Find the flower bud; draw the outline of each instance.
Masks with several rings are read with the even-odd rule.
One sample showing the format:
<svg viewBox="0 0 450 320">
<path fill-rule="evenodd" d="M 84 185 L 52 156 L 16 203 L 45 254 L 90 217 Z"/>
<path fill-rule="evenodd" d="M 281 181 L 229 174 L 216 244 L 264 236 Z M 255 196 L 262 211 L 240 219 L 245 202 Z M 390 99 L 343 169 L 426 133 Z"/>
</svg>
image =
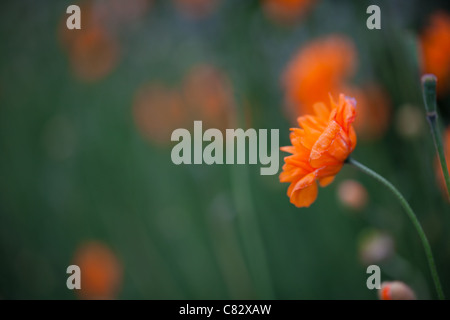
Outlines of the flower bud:
<svg viewBox="0 0 450 320">
<path fill-rule="evenodd" d="M 402 282 L 398 281 L 394 281 L 392 282 L 383 282 L 380 289 L 378 293 L 380 300 L 415 300 L 417 299 L 414 293 L 411 288 Z"/>
</svg>

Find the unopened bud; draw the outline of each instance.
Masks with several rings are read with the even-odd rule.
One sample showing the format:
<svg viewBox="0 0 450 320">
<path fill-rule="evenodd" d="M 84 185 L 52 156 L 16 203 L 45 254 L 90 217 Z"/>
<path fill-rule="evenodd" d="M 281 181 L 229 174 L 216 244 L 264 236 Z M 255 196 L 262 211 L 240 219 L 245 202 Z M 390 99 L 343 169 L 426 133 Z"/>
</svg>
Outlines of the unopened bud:
<svg viewBox="0 0 450 320">
<path fill-rule="evenodd" d="M 391 282 L 386 282 L 382 283 L 381 288 L 378 293 L 379 293 L 379 300 L 415 300 L 417 299 L 414 293 L 411 288 L 402 282 L 398 281 Z"/>
</svg>

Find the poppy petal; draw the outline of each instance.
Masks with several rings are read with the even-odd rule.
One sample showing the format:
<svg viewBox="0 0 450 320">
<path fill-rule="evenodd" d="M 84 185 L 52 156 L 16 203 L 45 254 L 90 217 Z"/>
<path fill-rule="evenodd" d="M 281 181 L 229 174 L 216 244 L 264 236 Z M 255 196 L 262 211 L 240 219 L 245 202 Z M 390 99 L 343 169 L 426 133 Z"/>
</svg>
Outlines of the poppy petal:
<svg viewBox="0 0 450 320">
<path fill-rule="evenodd" d="M 298 207 L 308 207 L 316 200 L 318 193 L 318 187 L 316 183 L 314 181 L 314 183 L 307 187 L 302 189 L 295 190 L 291 195 L 290 199 L 291 203 Z"/>
</svg>

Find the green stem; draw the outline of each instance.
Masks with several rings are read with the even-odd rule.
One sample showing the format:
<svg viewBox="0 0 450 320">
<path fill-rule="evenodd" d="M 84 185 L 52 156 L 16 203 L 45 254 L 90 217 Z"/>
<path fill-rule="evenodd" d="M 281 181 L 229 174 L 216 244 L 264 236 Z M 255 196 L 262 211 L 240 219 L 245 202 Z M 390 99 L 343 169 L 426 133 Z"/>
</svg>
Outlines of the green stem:
<svg viewBox="0 0 450 320">
<path fill-rule="evenodd" d="M 438 126 L 438 117 L 436 105 L 436 84 L 437 80 L 435 76 L 431 74 L 427 74 L 422 77 L 423 97 L 426 110 L 428 123 L 429 123 L 435 147 L 436 148 L 444 177 L 447 189 L 447 194 L 450 200 L 450 177 L 445 156 L 441 135 Z"/>
<path fill-rule="evenodd" d="M 426 255 L 431 272 L 434 283 L 439 299 L 443 300 L 444 296 L 432 253 L 431 248 L 428 241 L 423 229 L 420 223 L 409 204 L 398 190 L 388 181 L 383 177 L 378 174 L 352 158 L 348 158 L 346 162 L 354 166 L 363 172 L 370 176 L 374 178 L 386 186 L 397 198 L 411 220 L 419 235 L 425 250 Z"/>
</svg>

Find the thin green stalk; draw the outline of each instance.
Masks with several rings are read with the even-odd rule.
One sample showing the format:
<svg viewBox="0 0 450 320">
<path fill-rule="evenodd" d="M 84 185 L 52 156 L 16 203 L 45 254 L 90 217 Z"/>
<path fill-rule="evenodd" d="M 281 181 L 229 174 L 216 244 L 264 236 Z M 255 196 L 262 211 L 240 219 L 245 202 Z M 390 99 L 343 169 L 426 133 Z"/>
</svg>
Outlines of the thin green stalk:
<svg viewBox="0 0 450 320">
<path fill-rule="evenodd" d="M 239 231 L 242 237 L 243 248 L 248 262 L 248 268 L 253 280 L 254 285 L 258 295 L 263 298 L 270 299 L 274 299 L 274 294 L 265 246 L 263 241 L 260 223 L 255 210 L 251 191 L 248 168 L 244 166 L 231 166 L 232 190 L 236 208 L 239 213 L 237 219 Z M 242 128 L 245 127 L 244 122 L 244 111 L 242 103 L 237 103 L 239 110 L 236 118 L 231 121 L 237 121 L 231 127 L 238 125 Z M 243 101 L 240 91 L 235 90 L 235 102 Z M 244 88 L 238 77 L 233 77 L 233 82 L 237 87 Z"/>
<path fill-rule="evenodd" d="M 420 223 L 412 209 L 408 203 L 399 191 L 388 181 L 383 177 L 378 174 L 352 158 L 348 158 L 346 162 L 352 165 L 368 175 L 374 178 L 386 186 L 398 199 L 400 203 L 405 210 L 408 216 L 411 220 L 418 233 L 424 247 L 426 255 L 431 272 L 434 283 L 439 299 L 444 300 L 444 295 L 435 264 L 430 245 Z"/>
<path fill-rule="evenodd" d="M 439 156 L 439 159 L 444 177 L 447 189 L 447 194 L 450 200 L 450 177 L 448 169 L 443 146 L 440 132 L 438 126 L 438 115 L 436 109 L 436 86 L 437 78 L 431 74 L 427 74 L 422 77 L 422 85 L 424 102 L 427 114 L 427 119 L 430 126 L 431 131 L 434 142 L 435 147 Z"/>
</svg>

